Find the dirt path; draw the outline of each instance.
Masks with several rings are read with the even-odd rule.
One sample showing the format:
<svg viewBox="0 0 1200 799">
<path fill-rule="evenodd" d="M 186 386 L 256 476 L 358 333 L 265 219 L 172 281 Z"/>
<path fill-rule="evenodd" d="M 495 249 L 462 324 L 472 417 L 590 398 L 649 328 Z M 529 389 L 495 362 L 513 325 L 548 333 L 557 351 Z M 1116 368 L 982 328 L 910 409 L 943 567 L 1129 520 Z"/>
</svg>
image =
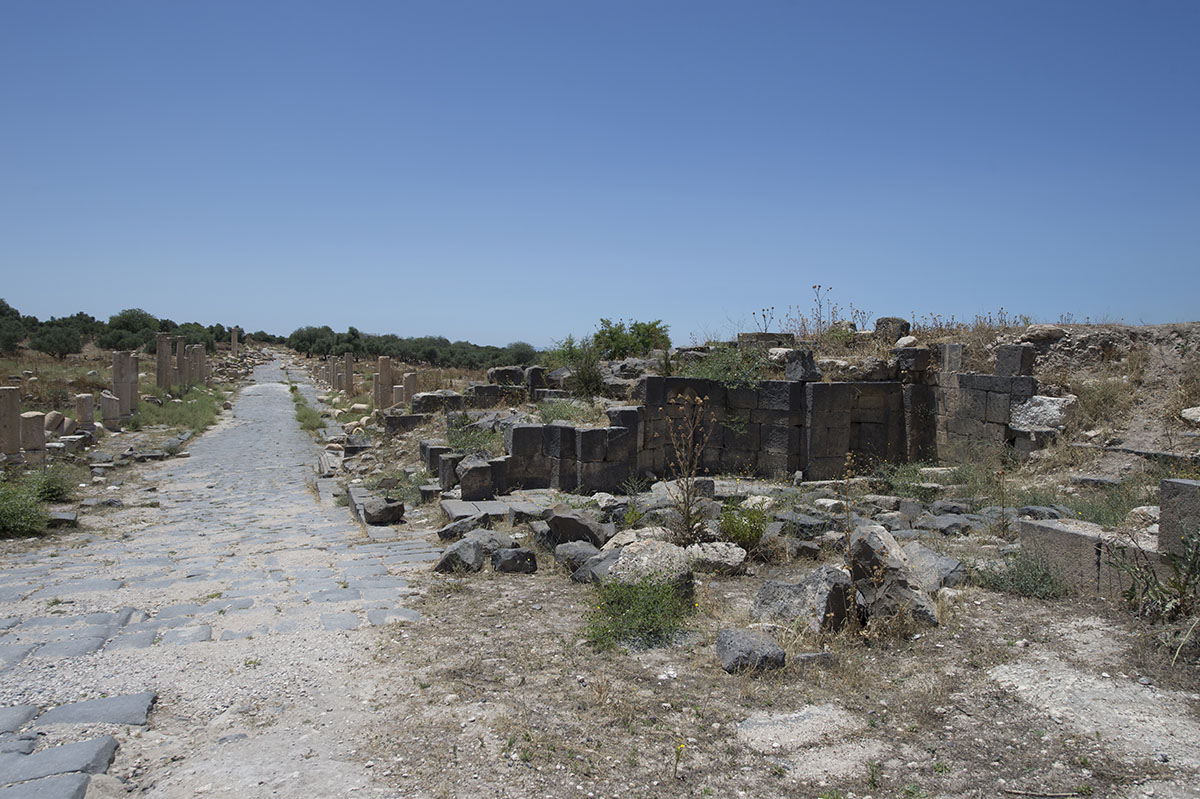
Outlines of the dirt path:
<svg viewBox="0 0 1200 799">
<path fill-rule="evenodd" d="M 190 456 L 146 469 L 110 495 L 123 497 L 125 508 L 85 520 L 90 533 L 63 536 L 56 547 L 9 553 L 0 566 L 0 619 L 7 628 L 0 636 L 0 708 L 28 704 L 39 710 L 97 697 L 157 692 L 148 727 L 99 723 L 46 725 L 33 718 L 14 733 L 40 732 L 38 748 L 112 733 L 121 745 L 107 776 L 94 777 L 87 796 L 124 795 L 126 788 L 152 796 L 373 796 L 390 794 L 363 765 L 354 736 L 376 711 L 360 699 L 371 693 L 365 655 L 375 637 L 370 627 L 417 616 L 405 573 L 434 556 L 420 537 L 383 543 L 367 539 L 345 509 L 320 502 L 309 484 L 317 451 L 312 439 L 297 428 L 283 368 L 274 363 L 260 368 L 221 422 L 189 447 Z"/>
</svg>

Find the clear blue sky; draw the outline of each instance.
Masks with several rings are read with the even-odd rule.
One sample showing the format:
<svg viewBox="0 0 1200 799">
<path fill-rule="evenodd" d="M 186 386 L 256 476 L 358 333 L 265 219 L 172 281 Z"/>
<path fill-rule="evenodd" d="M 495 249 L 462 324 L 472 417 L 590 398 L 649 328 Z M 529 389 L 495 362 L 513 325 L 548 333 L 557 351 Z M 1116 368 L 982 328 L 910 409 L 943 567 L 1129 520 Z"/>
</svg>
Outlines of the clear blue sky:
<svg viewBox="0 0 1200 799">
<path fill-rule="evenodd" d="M 286 334 L 303 323 L 501 344 L 523 339 L 538 345 L 591 330 L 600 317 L 665 320 L 677 343 L 734 327 L 763 305 L 810 307 L 812 283 L 833 286 L 833 299 L 880 315 L 971 314 L 1004 308 L 1052 321 L 1062 313 L 1148 323 L 1200 319 L 1200 1 L 1064 2 L 658 2 L 651 0 L 252 2 L 8 2 L 0 12 L 0 297 L 41 318 L 82 310 L 102 318 L 130 306 L 181 321 L 220 322 Z"/>
</svg>

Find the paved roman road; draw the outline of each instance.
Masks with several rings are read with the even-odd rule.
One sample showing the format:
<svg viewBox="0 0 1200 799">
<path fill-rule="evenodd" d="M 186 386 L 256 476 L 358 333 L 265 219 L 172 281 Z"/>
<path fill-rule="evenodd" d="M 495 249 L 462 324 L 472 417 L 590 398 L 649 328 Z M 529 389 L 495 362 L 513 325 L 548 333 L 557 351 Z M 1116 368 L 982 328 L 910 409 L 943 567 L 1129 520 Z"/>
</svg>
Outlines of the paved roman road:
<svg viewBox="0 0 1200 799">
<path fill-rule="evenodd" d="M 357 752 L 378 665 L 373 663 L 371 627 L 414 618 L 413 589 L 405 578 L 437 556 L 422 534 L 399 531 L 397 541 L 369 540 L 344 507 L 321 501 L 311 485 L 318 446 L 296 424 L 287 382 L 289 376 L 314 405 L 315 393 L 300 371 L 275 363 L 260 367 L 218 424 L 188 446 L 190 456 L 143 468 L 116 493 L 126 504 L 119 510 L 84 517 L 84 528 L 0 559 L 0 787 L 0 799 L 23 796 L 82 796 L 80 770 L 103 771 L 108 734 L 121 743 L 107 777 L 93 777 L 89 796 L 116 795 L 118 776 L 149 796 L 368 796 L 387 795 Z M 97 697 L 126 697 L 112 704 L 70 706 Z M 143 727 L 138 718 L 152 695 L 158 697 Z"/>
</svg>

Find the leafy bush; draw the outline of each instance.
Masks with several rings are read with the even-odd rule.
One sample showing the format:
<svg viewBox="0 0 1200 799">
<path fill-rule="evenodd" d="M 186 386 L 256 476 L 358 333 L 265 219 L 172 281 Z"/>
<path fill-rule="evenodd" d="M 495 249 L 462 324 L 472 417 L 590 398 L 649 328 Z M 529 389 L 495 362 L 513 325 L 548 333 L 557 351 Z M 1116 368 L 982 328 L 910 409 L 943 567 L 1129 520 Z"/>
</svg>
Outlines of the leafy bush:
<svg viewBox="0 0 1200 799">
<path fill-rule="evenodd" d="M 69 500 L 74 494 L 77 482 L 82 478 L 74 469 L 61 465 L 53 465 L 42 471 L 30 473 L 25 477 L 25 481 L 34 495 L 42 502 L 61 502 Z"/>
<path fill-rule="evenodd" d="M 618 360 L 634 356 L 645 356 L 653 349 L 668 349 L 671 343 L 668 333 L 668 326 L 663 324 L 661 320 L 650 322 L 629 321 L 628 327 L 624 321 L 615 322 L 602 318 L 598 329 L 592 339 L 602 358 L 610 360 Z"/>
<path fill-rule="evenodd" d="M 26 483 L 0 483 L 0 538 L 7 538 L 37 535 L 45 531 L 49 519 L 44 505 L 38 498 L 32 487 Z"/>
<path fill-rule="evenodd" d="M 604 393 L 603 375 L 599 367 L 600 351 L 589 338 L 576 343 L 569 335 L 559 346 L 561 356 L 571 371 L 571 375 L 568 379 L 566 385 L 571 394 L 577 398 L 589 400 Z"/>
<path fill-rule="evenodd" d="M 668 644 L 677 636 L 694 606 L 684 600 L 668 579 L 647 578 L 635 583 L 612 582 L 598 587 L 596 607 L 586 615 L 584 634 L 586 640 L 598 649 L 609 649 L 620 643 L 629 643 L 647 647 Z"/>
<path fill-rule="evenodd" d="M 1180 617 L 1193 615 L 1200 611 L 1200 531 L 1183 535 L 1183 555 L 1164 554 L 1171 573 L 1164 578 L 1154 567 L 1148 555 L 1137 546 L 1130 549 L 1107 547 L 1108 562 L 1130 577 L 1130 585 L 1122 594 L 1141 616 L 1160 621 L 1172 621 Z"/>
<path fill-rule="evenodd" d="M 1046 600 L 1061 598 L 1071 593 L 1070 586 L 1057 574 L 1046 557 L 1041 554 L 1022 550 L 1009 556 L 1001 564 L 977 568 L 972 574 L 973 581 L 982 587 L 1026 597 Z"/>
<path fill-rule="evenodd" d="M 295 407 L 295 416 L 302 429 L 313 434 L 324 427 L 324 421 L 320 413 L 311 407 L 300 393 L 298 392 L 293 394 L 293 400 Z"/>
<path fill-rule="evenodd" d="M 766 511 L 761 508 L 747 507 L 728 501 L 723 508 L 719 521 L 721 538 L 741 547 L 749 553 L 755 551 L 762 540 L 768 520 Z"/>
</svg>

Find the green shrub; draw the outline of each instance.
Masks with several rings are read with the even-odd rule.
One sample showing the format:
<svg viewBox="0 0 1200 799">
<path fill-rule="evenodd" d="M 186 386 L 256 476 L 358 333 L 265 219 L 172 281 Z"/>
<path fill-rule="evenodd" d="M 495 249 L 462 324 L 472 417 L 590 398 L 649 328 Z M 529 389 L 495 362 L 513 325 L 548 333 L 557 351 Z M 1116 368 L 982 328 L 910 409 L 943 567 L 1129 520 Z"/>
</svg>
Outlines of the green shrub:
<svg viewBox="0 0 1200 799">
<path fill-rule="evenodd" d="M 162 406 L 147 402 L 140 402 L 138 412 L 131 421 L 131 429 L 136 429 L 148 425 L 163 425 L 168 427 L 188 429 L 196 433 L 201 432 L 214 424 L 220 412 L 220 407 L 226 396 L 222 390 L 199 387 L 193 387 L 181 397 L 181 402 L 172 401 L 163 391 L 163 402 Z"/>
<path fill-rule="evenodd" d="M 594 405 L 582 403 L 576 400 L 547 400 L 537 403 L 536 409 L 541 424 L 548 424 L 554 421 L 564 421 L 579 424 L 598 424 L 607 422 L 607 417 Z"/>
<path fill-rule="evenodd" d="M 45 531 L 49 519 L 44 505 L 38 498 L 32 486 L 24 483 L 0 483 L 0 538 L 22 537 L 40 534 Z"/>
<path fill-rule="evenodd" d="M 768 520 L 766 511 L 760 508 L 748 508 L 730 501 L 726 503 L 722 510 L 719 523 L 722 540 L 733 543 L 741 547 L 749 553 L 755 551 L 761 542 Z"/>
<path fill-rule="evenodd" d="M 598 649 L 607 649 L 623 643 L 647 647 L 668 644 L 678 635 L 694 606 L 683 599 L 669 580 L 657 578 L 647 578 L 635 583 L 612 582 L 598 587 L 595 609 L 586 614 L 584 634 L 586 640 Z"/>
<path fill-rule="evenodd" d="M 975 583 L 985 588 L 1043 600 L 1063 598 L 1071 593 L 1070 587 L 1057 573 L 1043 554 L 1023 550 L 1009 556 L 1000 564 L 981 567 L 974 570 L 972 578 Z"/>
<path fill-rule="evenodd" d="M 758 381 L 779 377 L 780 367 L 770 361 L 765 350 L 757 347 L 732 347 L 724 346 L 715 348 L 702 358 L 689 361 L 679 366 L 678 371 L 679 376 L 715 380 L 730 388 L 752 388 Z"/>
<path fill-rule="evenodd" d="M 320 413 L 307 404 L 303 397 L 298 394 L 294 396 L 298 398 L 295 404 L 295 416 L 302 429 L 313 434 L 324 427 L 324 421 Z"/>
<path fill-rule="evenodd" d="M 1128 550 L 1115 547 L 1106 548 L 1109 562 L 1130 577 L 1130 585 L 1123 592 L 1124 597 L 1140 615 L 1158 621 L 1170 621 L 1200 612 L 1200 531 L 1183 535 L 1183 555 L 1165 554 L 1170 573 L 1164 577 L 1156 569 L 1147 554 L 1138 547 Z"/>
<path fill-rule="evenodd" d="M 76 485 L 82 477 L 77 470 L 63 465 L 53 465 L 42 471 L 30 473 L 24 478 L 30 489 L 37 498 L 43 502 L 63 502 L 69 500 L 74 495 Z"/>
<path fill-rule="evenodd" d="M 447 443 L 453 450 L 467 454 L 480 454 L 492 457 L 503 453 L 503 436 L 499 431 L 479 428 L 472 426 L 469 417 L 461 416 L 447 422 Z"/>
</svg>

